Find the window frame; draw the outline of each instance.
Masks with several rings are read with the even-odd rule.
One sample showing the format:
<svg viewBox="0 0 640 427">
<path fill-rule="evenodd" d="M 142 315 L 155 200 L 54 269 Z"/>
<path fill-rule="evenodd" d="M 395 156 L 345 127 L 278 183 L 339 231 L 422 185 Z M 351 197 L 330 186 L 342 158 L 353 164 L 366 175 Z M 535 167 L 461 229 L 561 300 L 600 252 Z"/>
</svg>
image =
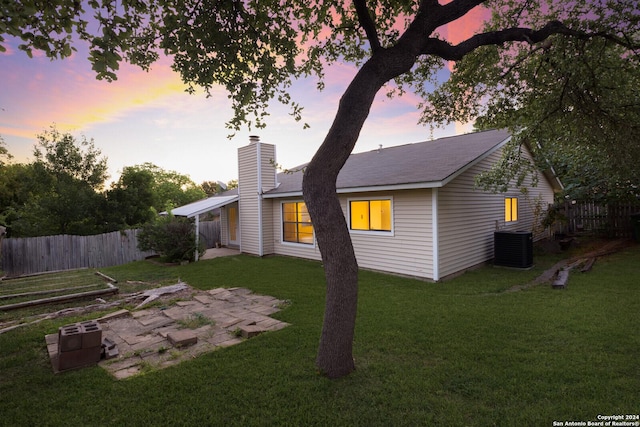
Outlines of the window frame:
<svg viewBox="0 0 640 427">
<path fill-rule="evenodd" d="M 299 246 L 308 248 L 316 246 L 315 229 L 312 222 L 308 221 L 312 228 L 312 242 L 303 242 L 299 241 L 299 235 L 297 230 L 296 234 L 297 238 L 298 236 L 298 241 L 285 240 L 285 223 L 290 224 L 296 224 L 296 229 L 301 224 L 307 224 L 307 223 L 298 221 L 297 215 L 298 209 L 297 204 L 305 204 L 304 200 L 290 200 L 286 201 L 280 201 L 280 216 L 281 240 L 281 244 L 286 245 Z M 287 204 L 296 204 L 296 222 L 289 221 L 285 221 L 284 208 Z"/>
<path fill-rule="evenodd" d="M 374 197 L 355 197 L 347 199 L 347 223 L 349 231 L 352 234 L 374 235 L 392 237 L 395 235 L 394 224 L 394 201 L 392 196 L 378 196 Z M 352 229 L 351 202 L 374 201 L 378 200 L 388 200 L 390 203 L 390 230 L 372 230 Z"/>
<path fill-rule="evenodd" d="M 505 224 L 514 224 L 518 222 L 520 217 L 519 210 L 519 197 L 515 196 L 505 196 L 503 202 L 503 210 L 504 220 Z M 513 212 L 514 214 L 513 206 L 513 202 L 515 199 L 516 205 L 515 212 L 516 216 L 515 220 L 511 219 L 507 220 L 507 201 L 510 201 L 510 218 L 513 218 Z"/>
</svg>

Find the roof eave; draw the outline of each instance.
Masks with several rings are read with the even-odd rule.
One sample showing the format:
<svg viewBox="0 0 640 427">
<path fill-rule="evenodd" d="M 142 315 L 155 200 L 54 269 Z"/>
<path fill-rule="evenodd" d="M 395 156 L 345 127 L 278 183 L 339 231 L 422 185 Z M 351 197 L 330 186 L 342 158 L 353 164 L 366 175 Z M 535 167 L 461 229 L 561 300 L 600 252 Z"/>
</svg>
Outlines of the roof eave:
<svg viewBox="0 0 640 427">
<path fill-rule="evenodd" d="M 444 185 L 443 181 L 433 181 L 429 182 L 425 182 L 409 183 L 372 186 L 352 187 L 338 188 L 336 192 L 340 194 L 362 193 L 367 192 L 394 191 L 404 190 L 423 189 L 442 187 Z M 302 191 L 292 191 L 280 193 L 264 194 L 263 197 L 269 199 L 281 198 L 298 197 L 303 196 Z"/>
</svg>

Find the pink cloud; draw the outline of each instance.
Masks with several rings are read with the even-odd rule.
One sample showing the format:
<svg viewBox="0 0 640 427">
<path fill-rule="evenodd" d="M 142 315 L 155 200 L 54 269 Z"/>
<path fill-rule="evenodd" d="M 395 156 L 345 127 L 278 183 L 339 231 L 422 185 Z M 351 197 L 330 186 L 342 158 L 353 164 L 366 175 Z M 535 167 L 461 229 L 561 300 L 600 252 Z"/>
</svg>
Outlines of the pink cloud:
<svg viewBox="0 0 640 427">
<path fill-rule="evenodd" d="M 481 5 L 476 7 L 459 19 L 444 26 L 439 29 L 442 37 L 450 43 L 454 45 L 466 40 L 478 32 L 486 21 L 490 18 L 491 14 L 490 10 Z M 453 63 L 449 63 L 449 69 L 453 71 Z"/>
</svg>

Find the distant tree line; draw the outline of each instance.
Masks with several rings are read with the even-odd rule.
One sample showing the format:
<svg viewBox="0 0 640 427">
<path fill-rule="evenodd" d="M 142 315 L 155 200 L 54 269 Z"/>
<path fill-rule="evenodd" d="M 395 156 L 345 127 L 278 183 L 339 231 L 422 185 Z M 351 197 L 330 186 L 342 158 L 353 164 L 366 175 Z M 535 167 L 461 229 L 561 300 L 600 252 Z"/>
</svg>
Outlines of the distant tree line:
<svg viewBox="0 0 640 427">
<path fill-rule="evenodd" d="M 33 152 L 34 160 L 30 163 L 13 163 L 4 141 L 0 137 L 0 225 L 6 226 L 8 237 L 27 237 L 62 234 L 87 235 L 96 234 L 140 226 L 154 220 L 158 213 L 222 192 L 226 185 L 213 181 L 208 181 L 199 185 L 192 181 L 189 176 L 173 171 L 167 171 L 151 163 L 124 167 L 118 181 L 105 190 L 105 183 L 108 178 L 107 160 L 95 146 L 94 141 L 82 136 L 79 140 L 69 133 L 62 133 L 53 126 L 38 136 Z"/>
</svg>

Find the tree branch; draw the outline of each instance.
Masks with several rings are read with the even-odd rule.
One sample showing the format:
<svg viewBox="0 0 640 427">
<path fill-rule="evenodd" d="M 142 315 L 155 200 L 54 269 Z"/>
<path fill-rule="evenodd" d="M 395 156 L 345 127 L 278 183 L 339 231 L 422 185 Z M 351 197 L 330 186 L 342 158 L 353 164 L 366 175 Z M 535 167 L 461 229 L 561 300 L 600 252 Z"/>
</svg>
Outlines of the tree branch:
<svg viewBox="0 0 640 427">
<path fill-rule="evenodd" d="M 354 0 L 354 3 L 358 17 L 359 22 L 364 30 L 369 41 L 373 52 L 375 52 L 381 49 L 381 44 L 377 32 L 375 24 L 372 17 L 366 4 L 366 0 Z"/>
<path fill-rule="evenodd" d="M 430 38 L 424 42 L 421 54 L 434 54 L 446 60 L 456 61 L 460 60 L 467 54 L 481 46 L 494 45 L 500 45 L 507 42 L 514 41 L 520 41 L 532 44 L 538 43 L 543 41 L 553 34 L 561 34 L 576 37 L 582 39 L 588 39 L 596 37 L 601 37 L 627 48 L 634 49 L 638 47 L 610 34 L 599 32 L 591 34 L 571 29 L 567 27 L 559 21 L 550 21 L 545 26 L 538 30 L 516 27 L 498 31 L 494 31 L 475 35 L 455 46 L 445 41 L 433 38 Z"/>
<path fill-rule="evenodd" d="M 442 14 L 441 15 L 441 21 L 438 25 L 443 25 L 448 23 L 453 22 L 458 19 L 465 15 L 474 8 L 486 2 L 488 0 L 455 0 L 441 7 Z M 423 4 L 421 6 L 425 5 L 426 1 L 423 1 Z"/>
</svg>

